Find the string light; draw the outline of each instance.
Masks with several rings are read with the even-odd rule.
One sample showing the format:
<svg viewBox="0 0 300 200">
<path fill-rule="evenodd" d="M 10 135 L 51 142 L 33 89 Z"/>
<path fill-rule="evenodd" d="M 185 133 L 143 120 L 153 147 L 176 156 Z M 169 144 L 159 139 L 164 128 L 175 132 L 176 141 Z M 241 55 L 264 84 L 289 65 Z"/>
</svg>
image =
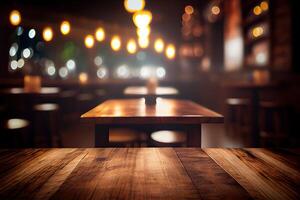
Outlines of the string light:
<svg viewBox="0 0 300 200">
<path fill-rule="evenodd" d="M 119 36 L 113 36 L 111 40 L 111 48 L 115 51 L 119 51 L 121 48 L 121 40 Z"/>
<path fill-rule="evenodd" d="M 127 44 L 127 51 L 131 54 L 132 54 L 136 53 L 137 47 L 136 43 L 134 39 L 130 39 Z"/>
<path fill-rule="evenodd" d="M 253 13 L 256 15 L 260 15 L 262 12 L 262 10 L 260 6 L 255 6 L 253 9 Z"/>
<path fill-rule="evenodd" d="M 51 27 L 46 27 L 43 31 L 43 39 L 47 42 L 51 41 L 53 38 L 53 32 Z"/>
<path fill-rule="evenodd" d="M 262 27 L 258 26 L 259 27 L 255 27 L 252 31 L 252 35 L 255 37 L 259 37 L 260 36 L 264 33 L 264 29 Z"/>
<path fill-rule="evenodd" d="M 10 19 L 10 23 L 15 26 L 19 25 L 21 22 L 21 15 L 19 11 L 18 10 L 14 10 L 12 11 L 11 11 L 9 19 Z"/>
<path fill-rule="evenodd" d="M 61 24 L 60 29 L 62 34 L 65 35 L 69 34 L 69 33 L 71 29 L 70 23 L 67 21 L 63 21 Z"/>
<path fill-rule="evenodd" d="M 160 38 L 159 38 L 155 40 L 154 47 L 155 51 L 159 53 L 162 53 L 164 49 L 164 41 Z"/>
<path fill-rule="evenodd" d="M 105 38 L 105 32 L 103 28 L 101 27 L 97 28 L 97 29 L 95 33 L 95 36 L 96 40 L 100 42 L 104 40 Z"/>
<path fill-rule="evenodd" d="M 148 27 L 152 20 L 152 14 L 151 12 L 146 10 L 142 10 L 142 11 L 135 12 L 133 16 L 133 21 L 136 26 L 136 27 L 141 28 Z"/>
<path fill-rule="evenodd" d="M 217 6 L 213 6 L 211 9 L 212 14 L 215 15 L 219 15 L 220 12 L 220 8 Z"/>
<path fill-rule="evenodd" d="M 269 8 L 268 2 L 266 1 L 262 1 L 260 5 L 260 6 L 263 11 L 267 11 Z"/>
<path fill-rule="evenodd" d="M 88 74 L 83 72 L 81 73 L 80 73 L 78 77 L 81 84 L 85 84 L 88 80 Z"/>
<path fill-rule="evenodd" d="M 88 48 L 92 48 L 94 45 L 94 37 L 91 35 L 87 35 L 85 38 L 84 42 L 86 47 Z"/>
<path fill-rule="evenodd" d="M 144 9 L 145 5 L 145 0 L 125 0 L 124 2 L 124 6 L 126 10 L 127 11 L 131 13 L 133 13 Z"/>
<path fill-rule="evenodd" d="M 176 52 L 175 47 L 173 44 L 169 44 L 166 48 L 166 52 L 164 53 L 166 53 L 166 57 L 169 59 L 174 59 L 175 57 Z"/>
</svg>

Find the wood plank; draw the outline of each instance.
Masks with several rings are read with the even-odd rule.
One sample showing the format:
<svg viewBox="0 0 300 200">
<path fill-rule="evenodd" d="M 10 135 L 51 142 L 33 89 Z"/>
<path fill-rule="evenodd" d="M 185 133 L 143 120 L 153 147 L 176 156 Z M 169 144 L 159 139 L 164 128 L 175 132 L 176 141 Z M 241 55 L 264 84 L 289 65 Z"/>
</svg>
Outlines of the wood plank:
<svg viewBox="0 0 300 200">
<path fill-rule="evenodd" d="M 195 148 L 177 148 L 175 150 L 183 165 L 187 171 L 188 174 L 199 191 L 203 199 L 251 199 L 251 197 L 245 189 L 238 184 L 238 182 L 229 175 L 206 154 L 203 150 Z"/>
<path fill-rule="evenodd" d="M 159 149 L 151 148 L 131 149 L 121 148 L 119 149 L 113 149 L 109 155 L 101 150 L 93 155 L 87 155 L 79 164 L 59 190 L 53 197 L 53 199 L 63 199 L 76 197 L 76 199 L 182 199 L 186 198 L 193 199 L 200 199 L 199 193 L 186 173 L 173 149 Z M 99 164 L 95 165 L 96 161 Z"/>
<path fill-rule="evenodd" d="M 156 105 L 145 105 L 144 99 L 120 99 L 108 100 L 84 114 L 80 117 L 85 121 L 88 121 L 99 124 L 167 124 L 165 123 L 174 124 L 190 124 L 213 123 L 223 123 L 224 119 L 223 116 L 202 106 L 190 101 L 185 100 L 167 99 L 159 98 Z"/>
<path fill-rule="evenodd" d="M 51 177 L 55 174 L 57 170 L 63 169 L 68 163 L 81 154 L 81 151 L 73 149 L 49 149 L 39 156 L 34 159 L 27 162 L 17 167 L 9 173 L 0 177 L 0 199 L 32 199 L 36 191 L 42 187 L 49 179 Z"/>
<path fill-rule="evenodd" d="M 299 184 L 300 180 L 292 178 L 286 175 L 285 170 L 289 169 L 289 166 L 281 166 L 286 164 L 284 163 L 277 163 L 281 161 L 277 161 L 276 165 L 272 162 L 275 162 L 269 158 L 265 161 L 266 158 L 262 159 L 254 154 L 250 151 L 246 149 L 205 149 L 204 151 L 212 158 L 226 171 L 240 183 L 254 198 L 259 199 L 300 199 L 299 190 Z M 299 169 L 295 169 L 299 174 Z M 271 159 L 276 159 L 275 157 Z"/>
</svg>

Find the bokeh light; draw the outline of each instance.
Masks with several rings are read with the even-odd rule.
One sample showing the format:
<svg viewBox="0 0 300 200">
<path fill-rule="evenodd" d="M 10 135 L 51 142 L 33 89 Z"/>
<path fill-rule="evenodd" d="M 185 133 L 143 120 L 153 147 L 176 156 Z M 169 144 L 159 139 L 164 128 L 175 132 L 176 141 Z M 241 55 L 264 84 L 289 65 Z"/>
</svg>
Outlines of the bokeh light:
<svg viewBox="0 0 300 200">
<path fill-rule="evenodd" d="M 148 37 L 144 37 L 146 38 L 138 38 L 138 42 L 140 47 L 143 48 L 147 48 L 149 45 L 149 41 Z"/>
<path fill-rule="evenodd" d="M 261 26 L 257 26 L 259 27 L 255 27 L 252 31 L 252 34 L 254 37 L 258 37 L 262 35 L 263 35 L 264 31 L 264 30 Z"/>
<path fill-rule="evenodd" d="M 119 36 L 113 36 L 111 40 L 111 48 L 115 51 L 119 51 L 121 48 L 121 40 Z"/>
<path fill-rule="evenodd" d="M 14 10 L 12 11 L 11 11 L 9 19 L 10 19 L 10 23 L 15 26 L 19 25 L 21 22 L 21 15 L 19 11 L 18 10 Z"/>
<path fill-rule="evenodd" d="M 101 27 L 100 27 L 96 29 L 95 36 L 96 40 L 100 42 L 103 41 L 104 41 L 105 37 L 105 32 L 103 28 Z"/>
<path fill-rule="evenodd" d="M 213 6 L 211 9 L 212 14 L 215 15 L 219 15 L 220 14 L 220 10 L 219 6 Z"/>
<path fill-rule="evenodd" d="M 127 49 L 128 53 L 132 54 L 136 53 L 137 49 L 137 47 L 136 43 L 134 39 L 130 39 L 127 44 Z"/>
<path fill-rule="evenodd" d="M 61 23 L 60 30 L 63 35 L 66 35 L 70 33 L 71 27 L 70 23 L 68 21 L 64 21 Z"/>
<path fill-rule="evenodd" d="M 148 25 L 147 27 L 139 28 L 137 29 L 137 33 L 138 37 L 144 37 L 142 38 L 146 37 L 149 37 L 151 30 L 151 29 Z"/>
<path fill-rule="evenodd" d="M 194 13 L 194 8 L 190 5 L 189 5 L 185 7 L 185 13 L 189 14 L 190 15 Z"/>
<path fill-rule="evenodd" d="M 161 53 L 163 52 L 164 48 L 164 41 L 160 38 L 159 38 L 155 40 L 154 44 L 154 48 L 156 52 Z"/>
<path fill-rule="evenodd" d="M 169 59 L 174 59 L 176 54 L 176 50 L 174 45 L 173 44 L 169 44 L 166 48 L 166 52 L 164 53 L 166 53 L 166 57 Z"/>
<path fill-rule="evenodd" d="M 35 29 L 30 29 L 28 33 L 28 37 L 32 39 L 36 36 L 36 32 Z"/>
<path fill-rule="evenodd" d="M 85 38 L 84 42 L 86 47 L 88 48 L 92 48 L 94 45 L 94 37 L 91 35 L 87 35 Z"/>
<path fill-rule="evenodd" d="M 83 72 L 79 74 L 78 79 L 79 77 L 79 81 L 82 85 L 83 84 L 87 83 L 88 79 L 88 74 L 84 72 Z"/>
<path fill-rule="evenodd" d="M 145 0 L 125 0 L 124 2 L 124 6 L 126 10 L 127 11 L 131 13 L 133 13 L 144 9 L 145 5 Z"/>
<path fill-rule="evenodd" d="M 262 10 L 260 6 L 255 6 L 253 9 L 253 13 L 256 15 L 260 15 L 262 12 Z"/>
<path fill-rule="evenodd" d="M 43 34 L 43 39 L 47 42 L 51 41 L 53 38 L 53 32 L 51 27 L 46 27 L 45 29 L 44 27 Z"/>
<path fill-rule="evenodd" d="M 139 11 L 134 13 L 133 17 L 133 21 L 136 26 L 136 27 L 141 28 L 148 27 L 152 20 L 152 13 L 150 11 L 144 10 L 143 11 Z"/>
</svg>

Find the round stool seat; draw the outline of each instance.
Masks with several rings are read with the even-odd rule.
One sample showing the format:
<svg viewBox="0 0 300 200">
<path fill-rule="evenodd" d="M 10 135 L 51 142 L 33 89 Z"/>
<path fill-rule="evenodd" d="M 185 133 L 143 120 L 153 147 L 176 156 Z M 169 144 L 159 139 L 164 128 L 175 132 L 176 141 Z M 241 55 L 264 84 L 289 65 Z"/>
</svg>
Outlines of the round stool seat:
<svg viewBox="0 0 300 200">
<path fill-rule="evenodd" d="M 226 103 L 229 105 L 235 106 L 236 104 L 236 106 L 241 105 L 249 105 L 250 103 L 249 99 L 241 98 L 228 98 L 227 100 L 226 98 Z"/>
<path fill-rule="evenodd" d="M 34 110 L 39 111 L 54 111 L 59 109 L 59 108 L 58 104 L 46 103 L 44 104 L 38 104 L 34 106 Z"/>
<path fill-rule="evenodd" d="M 16 118 L 12 118 L 14 119 L 9 119 L 4 122 L 4 129 L 14 130 L 16 129 L 20 129 L 28 127 L 30 123 L 29 122 L 28 120 Z"/>
<path fill-rule="evenodd" d="M 150 136 L 153 141 L 164 144 L 182 144 L 186 142 L 186 134 L 182 132 L 174 131 L 165 130 L 161 131 L 158 131 L 151 134 L 151 136 Z"/>
<path fill-rule="evenodd" d="M 135 142 L 139 140 L 139 134 L 132 130 L 128 129 L 111 129 L 109 133 L 109 142 L 114 143 L 130 143 Z"/>
</svg>

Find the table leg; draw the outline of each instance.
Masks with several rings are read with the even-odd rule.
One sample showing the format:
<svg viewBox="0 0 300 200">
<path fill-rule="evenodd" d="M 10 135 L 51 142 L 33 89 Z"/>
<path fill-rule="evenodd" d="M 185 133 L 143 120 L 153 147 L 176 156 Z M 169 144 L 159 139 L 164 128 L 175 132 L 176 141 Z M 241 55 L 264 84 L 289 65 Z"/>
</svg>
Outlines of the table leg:
<svg viewBox="0 0 300 200">
<path fill-rule="evenodd" d="M 109 127 L 104 125 L 95 125 L 95 135 L 94 133 L 95 139 L 95 147 L 108 147 L 109 145 Z"/>
<path fill-rule="evenodd" d="M 201 149 L 201 125 L 196 125 L 198 126 L 192 126 L 188 127 L 187 134 L 188 132 L 187 137 L 187 146 L 190 147 L 200 147 Z"/>
</svg>

